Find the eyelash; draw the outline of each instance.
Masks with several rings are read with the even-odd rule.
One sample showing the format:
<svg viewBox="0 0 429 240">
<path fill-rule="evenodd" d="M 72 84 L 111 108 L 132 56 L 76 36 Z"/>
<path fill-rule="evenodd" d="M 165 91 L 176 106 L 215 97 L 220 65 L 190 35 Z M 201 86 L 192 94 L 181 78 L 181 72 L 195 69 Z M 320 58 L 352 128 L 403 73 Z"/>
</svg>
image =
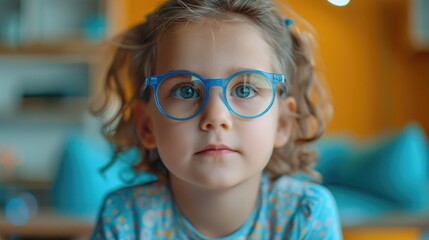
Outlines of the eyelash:
<svg viewBox="0 0 429 240">
<path fill-rule="evenodd" d="M 255 95 L 256 93 L 256 95 L 260 93 L 259 89 L 252 84 L 246 84 L 246 87 L 250 87 L 254 93 Z M 237 89 L 237 87 L 244 86 L 244 84 L 243 83 L 239 83 L 237 84 L 230 89 L 233 90 Z"/>
<path fill-rule="evenodd" d="M 196 89 L 195 89 L 193 84 L 189 83 L 180 83 L 176 85 L 170 90 L 169 95 L 169 96 L 173 96 L 176 91 L 181 87 L 187 86 L 190 87 L 199 94 L 201 95 L 201 93 L 198 88 Z"/>
</svg>

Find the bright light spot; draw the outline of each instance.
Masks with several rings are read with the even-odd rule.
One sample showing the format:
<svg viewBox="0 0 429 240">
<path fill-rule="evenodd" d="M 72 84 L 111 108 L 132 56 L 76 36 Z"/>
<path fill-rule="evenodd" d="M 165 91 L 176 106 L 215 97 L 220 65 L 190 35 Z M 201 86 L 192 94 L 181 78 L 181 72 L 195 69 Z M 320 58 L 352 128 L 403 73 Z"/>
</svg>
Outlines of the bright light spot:
<svg viewBox="0 0 429 240">
<path fill-rule="evenodd" d="M 29 193 L 24 192 L 19 194 L 15 197 L 10 199 L 7 203 L 5 208 L 6 212 L 6 217 L 8 221 L 15 225 L 20 226 L 27 224 L 28 221 L 37 214 L 38 210 L 38 205 L 37 201 L 34 196 Z"/>
<path fill-rule="evenodd" d="M 21 199 L 17 198 L 13 198 L 7 203 L 6 208 L 6 216 L 9 221 L 13 224 L 19 226 L 25 225 L 28 222 L 29 218 L 29 211 L 28 207 L 25 202 Z"/>
<path fill-rule="evenodd" d="M 329 0 L 327 1 L 336 6 L 345 6 L 349 4 L 350 0 Z"/>
</svg>

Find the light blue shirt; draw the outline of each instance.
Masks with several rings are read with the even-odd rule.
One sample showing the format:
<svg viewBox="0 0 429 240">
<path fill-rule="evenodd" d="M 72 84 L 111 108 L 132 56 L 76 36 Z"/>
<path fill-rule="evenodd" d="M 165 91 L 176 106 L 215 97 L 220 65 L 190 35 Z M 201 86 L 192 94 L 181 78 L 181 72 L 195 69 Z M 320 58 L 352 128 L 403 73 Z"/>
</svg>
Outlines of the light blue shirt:
<svg viewBox="0 0 429 240">
<path fill-rule="evenodd" d="M 262 178 L 257 207 L 245 223 L 236 231 L 230 235 L 219 239 L 223 240 L 266 239 L 326 239 L 333 240 L 342 239 L 339 220 L 335 202 L 329 191 L 325 188 L 319 185 L 284 176 L 272 181 L 265 173 Z M 109 194 L 106 198 L 102 207 L 96 227 L 93 234 L 93 239 L 214 239 L 205 237 L 184 217 L 174 203 L 168 184 L 161 182 L 153 182 L 146 184 L 123 188 Z"/>
</svg>

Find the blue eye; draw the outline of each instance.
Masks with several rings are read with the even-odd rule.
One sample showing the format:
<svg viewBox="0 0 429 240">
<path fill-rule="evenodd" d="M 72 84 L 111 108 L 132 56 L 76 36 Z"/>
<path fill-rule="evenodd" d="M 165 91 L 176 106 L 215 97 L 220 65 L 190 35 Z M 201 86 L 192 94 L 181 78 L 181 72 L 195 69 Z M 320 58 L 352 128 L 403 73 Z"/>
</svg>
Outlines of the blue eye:
<svg viewBox="0 0 429 240">
<path fill-rule="evenodd" d="M 182 86 L 177 88 L 173 91 L 173 95 L 178 98 L 181 99 L 190 99 L 197 98 L 200 96 L 198 92 L 193 88 L 189 86 Z"/>
<path fill-rule="evenodd" d="M 241 85 L 233 89 L 232 93 L 232 96 L 242 98 L 249 98 L 255 96 L 256 92 L 254 89 L 247 84 L 245 85 Z"/>
</svg>

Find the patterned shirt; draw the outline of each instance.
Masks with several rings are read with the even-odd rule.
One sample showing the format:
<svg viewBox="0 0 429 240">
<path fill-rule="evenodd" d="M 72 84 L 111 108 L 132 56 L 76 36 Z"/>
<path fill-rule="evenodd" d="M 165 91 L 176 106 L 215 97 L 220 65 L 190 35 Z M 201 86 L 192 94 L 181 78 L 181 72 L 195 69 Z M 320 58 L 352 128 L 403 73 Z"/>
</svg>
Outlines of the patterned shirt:
<svg viewBox="0 0 429 240">
<path fill-rule="evenodd" d="M 264 173 L 261 182 L 257 207 L 245 223 L 235 232 L 228 236 L 216 239 L 226 240 L 257 239 L 326 239 L 333 240 L 342 239 L 338 215 L 335 202 L 329 191 L 320 185 L 302 181 L 289 177 L 283 176 L 273 181 Z M 205 237 L 197 231 L 180 211 L 175 204 L 170 191 L 169 185 L 162 182 L 156 181 L 150 183 L 123 188 L 109 194 L 104 201 L 92 239 L 203 239 L 214 239 Z"/>
</svg>

